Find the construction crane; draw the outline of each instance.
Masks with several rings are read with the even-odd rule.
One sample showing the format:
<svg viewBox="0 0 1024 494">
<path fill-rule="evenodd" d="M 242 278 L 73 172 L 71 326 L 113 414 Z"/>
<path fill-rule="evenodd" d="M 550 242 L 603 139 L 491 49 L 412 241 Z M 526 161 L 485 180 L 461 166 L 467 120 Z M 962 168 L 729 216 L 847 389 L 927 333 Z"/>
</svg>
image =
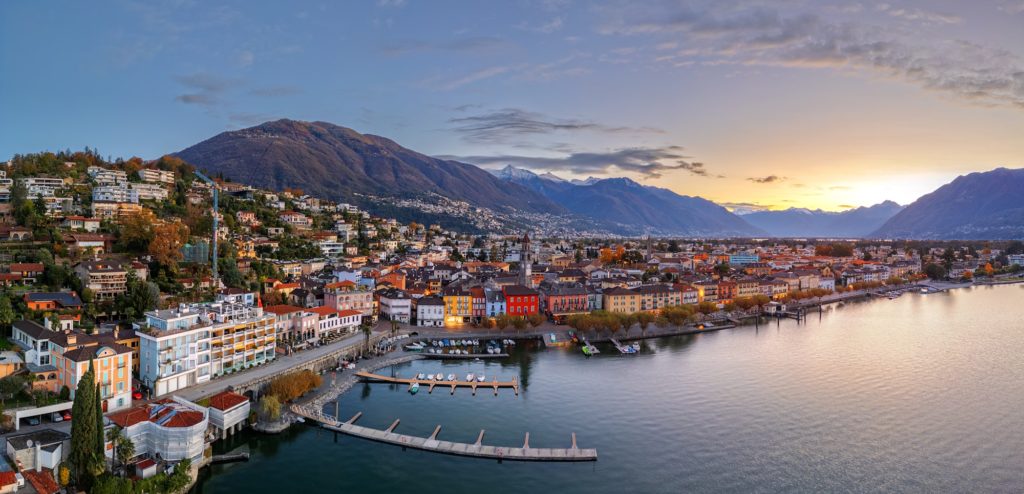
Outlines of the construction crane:
<svg viewBox="0 0 1024 494">
<path fill-rule="evenodd" d="M 212 215 L 213 219 L 212 232 L 212 272 L 214 291 L 219 287 L 219 282 L 217 266 L 218 254 L 217 244 L 218 240 L 218 194 L 219 188 L 216 182 L 215 182 L 197 170 L 193 173 L 201 179 L 210 185 L 212 189 L 213 198 Z"/>
</svg>

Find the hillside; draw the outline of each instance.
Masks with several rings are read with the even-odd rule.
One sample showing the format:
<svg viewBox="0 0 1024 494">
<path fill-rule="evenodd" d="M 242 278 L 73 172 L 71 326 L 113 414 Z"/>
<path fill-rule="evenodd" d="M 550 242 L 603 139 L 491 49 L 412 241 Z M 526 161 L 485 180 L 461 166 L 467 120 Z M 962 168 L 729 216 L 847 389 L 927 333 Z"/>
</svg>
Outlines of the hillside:
<svg viewBox="0 0 1024 494">
<path fill-rule="evenodd" d="M 902 210 L 902 206 L 892 201 L 886 201 L 869 207 L 861 207 L 839 212 L 793 208 L 777 211 L 761 211 L 743 215 L 742 218 L 752 225 L 763 230 L 776 237 L 832 237 L 855 238 L 867 236 L 876 230 L 895 214 Z"/>
<path fill-rule="evenodd" d="M 1024 239 L 1024 169 L 999 168 L 986 172 L 979 172 L 961 176 L 919 199 L 894 216 L 871 235 L 886 238 L 958 239 Z"/>
<path fill-rule="evenodd" d="M 650 232 L 677 235 L 706 236 L 740 236 L 763 235 L 764 233 L 722 207 L 703 198 L 679 195 L 667 189 L 642 185 L 627 178 L 589 179 L 585 181 L 569 182 L 551 174 L 537 175 L 527 170 L 508 166 L 494 173 L 504 180 L 527 187 L 543 195 L 574 213 L 618 226 L 620 232 L 632 234 Z"/>
<path fill-rule="evenodd" d="M 176 153 L 178 157 L 212 174 L 221 174 L 235 181 L 269 189 L 298 188 L 310 194 L 328 199 L 360 203 L 359 194 L 401 197 L 421 196 L 432 192 L 476 205 L 500 210 L 510 208 L 542 213 L 562 213 L 563 209 L 543 196 L 523 187 L 508 184 L 475 166 L 454 161 L 437 159 L 409 150 L 386 138 L 357 132 L 351 129 L 323 122 L 305 122 L 282 119 L 242 130 L 225 132 Z"/>
</svg>

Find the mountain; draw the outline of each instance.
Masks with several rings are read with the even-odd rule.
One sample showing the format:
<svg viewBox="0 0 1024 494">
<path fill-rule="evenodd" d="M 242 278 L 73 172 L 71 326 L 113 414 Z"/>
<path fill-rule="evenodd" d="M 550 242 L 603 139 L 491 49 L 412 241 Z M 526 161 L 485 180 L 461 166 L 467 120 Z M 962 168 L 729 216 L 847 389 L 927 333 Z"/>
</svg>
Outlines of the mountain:
<svg viewBox="0 0 1024 494">
<path fill-rule="evenodd" d="M 869 207 L 860 207 L 840 212 L 831 212 L 798 208 L 791 208 L 779 211 L 760 211 L 742 215 L 742 218 L 752 225 L 763 230 L 776 237 L 847 237 L 851 238 L 867 236 L 876 230 L 889 219 L 902 210 L 902 206 L 892 201 L 886 201 Z"/>
<path fill-rule="evenodd" d="M 473 165 L 430 157 L 405 148 L 386 138 L 357 132 L 351 129 L 323 122 L 307 122 L 282 119 L 242 130 L 225 132 L 176 153 L 178 157 L 212 174 L 220 174 L 238 182 L 271 189 L 298 188 L 309 194 L 329 199 L 360 203 L 358 193 L 397 197 L 421 196 L 432 193 L 498 210 L 510 208 L 539 213 L 563 213 L 564 209 L 542 195 L 524 187 L 512 185 Z"/>
<path fill-rule="evenodd" d="M 740 236 L 763 235 L 763 231 L 753 227 L 745 221 L 717 204 L 699 197 L 682 196 L 667 189 L 642 185 L 627 178 L 589 179 L 581 182 L 570 182 L 550 174 L 540 175 L 510 165 L 494 173 L 505 181 L 524 186 L 545 196 L 570 211 L 589 218 L 615 225 L 617 231 L 627 234 L 651 232 L 679 235 L 710 236 Z"/>
<path fill-rule="evenodd" d="M 987 172 L 979 172 L 957 177 L 951 182 L 920 198 L 887 221 L 871 236 L 885 238 L 969 239 L 1024 239 L 1024 169 L 998 168 Z"/>
</svg>

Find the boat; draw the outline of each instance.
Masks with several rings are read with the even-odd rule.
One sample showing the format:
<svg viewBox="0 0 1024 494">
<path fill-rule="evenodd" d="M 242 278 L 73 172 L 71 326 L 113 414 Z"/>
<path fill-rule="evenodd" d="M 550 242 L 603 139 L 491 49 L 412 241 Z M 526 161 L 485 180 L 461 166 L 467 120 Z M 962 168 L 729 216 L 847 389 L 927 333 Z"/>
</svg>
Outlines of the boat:
<svg viewBox="0 0 1024 494">
<path fill-rule="evenodd" d="M 453 374 L 448 374 L 447 379 L 449 381 L 454 381 L 456 380 L 456 376 Z"/>
<path fill-rule="evenodd" d="M 591 349 L 589 345 L 583 345 L 582 348 L 582 353 L 587 356 L 591 356 L 592 354 Z"/>
<path fill-rule="evenodd" d="M 413 382 L 409 389 L 410 394 L 415 394 L 418 392 L 419 388 L 419 382 Z"/>
<path fill-rule="evenodd" d="M 484 382 L 486 378 L 486 377 L 484 374 L 481 374 L 476 377 L 477 382 Z"/>
<path fill-rule="evenodd" d="M 305 421 L 306 420 L 302 417 L 297 416 L 294 420 L 295 423 L 304 423 Z"/>
<path fill-rule="evenodd" d="M 641 347 L 641 346 L 639 343 L 635 342 L 630 345 L 630 346 L 634 351 L 635 352 L 639 352 Z"/>
<path fill-rule="evenodd" d="M 475 378 L 475 374 L 473 373 L 468 373 L 466 377 L 466 381 L 471 382 L 473 382 Z"/>
<path fill-rule="evenodd" d="M 426 375 L 423 373 L 418 373 L 417 375 L 417 379 L 419 380 L 423 380 L 426 379 Z"/>
<path fill-rule="evenodd" d="M 418 343 L 414 343 L 405 346 L 405 349 L 411 351 L 422 351 L 424 348 L 424 346 Z"/>
<path fill-rule="evenodd" d="M 435 374 L 437 375 L 434 375 L 433 379 L 437 381 L 442 381 L 444 378 L 443 374 L 439 373 Z"/>
</svg>

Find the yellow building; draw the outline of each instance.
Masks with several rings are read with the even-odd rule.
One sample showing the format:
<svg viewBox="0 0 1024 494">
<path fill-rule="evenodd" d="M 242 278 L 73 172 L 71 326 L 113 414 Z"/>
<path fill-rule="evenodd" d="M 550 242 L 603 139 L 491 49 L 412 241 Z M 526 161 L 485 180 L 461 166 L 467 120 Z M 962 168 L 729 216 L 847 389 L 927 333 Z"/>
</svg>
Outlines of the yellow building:
<svg viewBox="0 0 1024 494">
<path fill-rule="evenodd" d="M 472 317 L 472 293 L 467 289 L 461 286 L 449 286 L 444 289 L 442 298 L 444 303 L 445 319 L 445 324 L 457 324 L 465 322 L 467 319 Z"/>
<path fill-rule="evenodd" d="M 72 332 L 51 339 L 51 354 L 57 368 L 57 389 L 67 386 L 71 392 L 72 399 L 82 376 L 88 371 L 91 361 L 94 366 L 96 383 L 100 385 L 102 407 L 105 412 L 123 409 L 131 406 L 132 376 L 132 349 L 115 343 L 104 343 L 85 337 L 86 345 L 80 345 L 77 340 L 79 335 Z"/>
<path fill-rule="evenodd" d="M 604 310 L 616 313 L 632 313 L 641 310 L 641 302 L 642 296 L 638 293 L 631 290 L 619 287 L 620 288 L 612 288 L 604 291 L 603 298 Z"/>
</svg>

